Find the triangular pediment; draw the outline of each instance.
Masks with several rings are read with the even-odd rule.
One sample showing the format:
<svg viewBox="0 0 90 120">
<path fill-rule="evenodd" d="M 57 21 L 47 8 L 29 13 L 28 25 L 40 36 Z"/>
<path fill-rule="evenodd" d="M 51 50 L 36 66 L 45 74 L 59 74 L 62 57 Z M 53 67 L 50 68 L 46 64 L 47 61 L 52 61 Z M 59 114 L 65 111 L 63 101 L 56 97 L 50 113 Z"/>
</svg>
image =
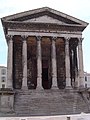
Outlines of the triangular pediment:
<svg viewBox="0 0 90 120">
<path fill-rule="evenodd" d="M 63 13 L 47 7 L 44 7 L 42 8 L 37 9 L 24 12 L 16 14 L 2 18 L 2 21 L 6 21 L 21 22 L 33 22 L 37 23 L 35 22 L 44 23 L 50 23 L 65 24 L 69 24 L 69 25 L 71 24 L 78 25 L 86 27 L 86 26 L 89 24 L 83 21 L 68 15 Z"/>
<path fill-rule="evenodd" d="M 61 24 L 65 24 L 65 22 L 59 20 L 54 18 L 47 15 L 45 15 L 35 18 L 29 19 L 22 22 L 29 22 L 42 23 L 54 23 Z"/>
</svg>

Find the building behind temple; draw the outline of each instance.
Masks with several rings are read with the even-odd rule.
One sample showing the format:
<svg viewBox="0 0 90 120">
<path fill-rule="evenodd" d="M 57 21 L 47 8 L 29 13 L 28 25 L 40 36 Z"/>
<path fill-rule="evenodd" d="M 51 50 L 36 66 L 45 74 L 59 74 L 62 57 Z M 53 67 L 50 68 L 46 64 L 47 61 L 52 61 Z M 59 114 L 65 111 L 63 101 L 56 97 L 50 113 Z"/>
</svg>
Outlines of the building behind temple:
<svg viewBox="0 0 90 120">
<path fill-rule="evenodd" d="M 7 86 L 7 67 L 3 66 L 0 66 L 0 88 L 6 88 Z"/>
<path fill-rule="evenodd" d="M 0 110 L 4 115 L 18 116 L 39 115 L 46 115 L 67 114 L 72 114 L 84 112 L 89 112 L 89 99 L 86 98 L 89 96 L 89 91 L 86 92 L 85 87 L 83 65 L 83 59 L 82 40 L 83 42 L 82 34 L 83 30 L 87 27 L 88 23 L 73 17 L 47 7 L 43 7 L 45 8 L 41 8 L 24 12 L 17 14 L 5 17 L 1 19 L 4 30 L 5 35 L 8 46 L 8 52 L 7 75 L 7 89 L 0 90 L 0 99 L 1 97 L 0 106 Z M 11 111 L 13 112 L 11 115 Z M 4 114 L 5 112 L 8 114 Z"/>
<path fill-rule="evenodd" d="M 85 88 L 90 88 L 90 73 L 84 72 L 84 83 L 85 81 L 84 85 L 85 83 Z"/>
</svg>

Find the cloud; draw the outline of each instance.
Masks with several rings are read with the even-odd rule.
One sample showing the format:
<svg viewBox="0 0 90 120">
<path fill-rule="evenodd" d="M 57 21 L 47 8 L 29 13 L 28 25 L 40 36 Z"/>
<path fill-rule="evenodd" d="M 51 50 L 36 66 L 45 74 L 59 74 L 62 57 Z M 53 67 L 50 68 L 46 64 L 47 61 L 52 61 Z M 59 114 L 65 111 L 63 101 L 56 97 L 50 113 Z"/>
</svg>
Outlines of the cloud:
<svg viewBox="0 0 90 120">
<path fill-rule="evenodd" d="M 90 10 L 90 1 L 88 0 L 44 0 L 46 1 L 40 0 L 18 0 L 12 1 L 14 0 L 0 0 L 0 16 L 8 15 L 23 11 L 29 10 L 42 7 L 46 6 L 51 7 L 62 12 L 64 12 L 71 15 L 76 15 L 76 17 L 84 16 L 89 15 L 85 13 L 88 13 L 86 12 Z"/>
</svg>

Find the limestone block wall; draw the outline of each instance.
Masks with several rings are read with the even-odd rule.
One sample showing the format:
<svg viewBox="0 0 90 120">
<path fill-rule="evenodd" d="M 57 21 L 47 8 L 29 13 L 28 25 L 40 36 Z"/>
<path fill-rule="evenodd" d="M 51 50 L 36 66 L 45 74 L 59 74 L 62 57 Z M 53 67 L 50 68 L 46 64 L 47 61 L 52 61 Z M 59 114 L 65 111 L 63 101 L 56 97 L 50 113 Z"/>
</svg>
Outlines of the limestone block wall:
<svg viewBox="0 0 90 120">
<path fill-rule="evenodd" d="M 13 51 L 13 87 L 16 88 L 20 89 L 22 84 L 22 80 L 23 74 L 22 73 L 23 69 L 21 68 L 23 68 L 22 63 L 22 42 L 20 37 L 16 37 L 14 38 Z"/>
<path fill-rule="evenodd" d="M 65 44 L 63 39 L 60 38 L 56 40 L 56 51 L 57 65 L 57 75 L 58 87 L 61 88 L 65 88 L 66 81 L 65 80 Z"/>
</svg>

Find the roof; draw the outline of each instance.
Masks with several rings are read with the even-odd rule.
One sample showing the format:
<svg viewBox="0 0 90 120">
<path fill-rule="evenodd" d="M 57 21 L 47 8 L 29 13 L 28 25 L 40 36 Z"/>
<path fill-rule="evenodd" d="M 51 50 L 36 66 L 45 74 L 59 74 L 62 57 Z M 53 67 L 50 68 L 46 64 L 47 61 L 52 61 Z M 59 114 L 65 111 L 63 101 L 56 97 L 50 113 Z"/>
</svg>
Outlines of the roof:
<svg viewBox="0 0 90 120">
<path fill-rule="evenodd" d="M 40 8 L 36 9 L 23 12 L 8 16 L 1 18 L 3 26 L 4 26 L 4 31 L 6 27 L 7 28 L 9 27 L 5 25 L 9 24 L 7 25 L 14 24 L 22 24 L 22 23 L 27 25 L 29 23 L 34 24 L 36 25 L 37 23 L 42 24 L 51 24 L 64 26 L 77 27 L 81 28 L 80 31 L 82 31 L 87 27 L 88 23 L 76 18 L 66 14 L 53 9 L 48 7 L 42 7 L 44 8 Z"/>
</svg>

